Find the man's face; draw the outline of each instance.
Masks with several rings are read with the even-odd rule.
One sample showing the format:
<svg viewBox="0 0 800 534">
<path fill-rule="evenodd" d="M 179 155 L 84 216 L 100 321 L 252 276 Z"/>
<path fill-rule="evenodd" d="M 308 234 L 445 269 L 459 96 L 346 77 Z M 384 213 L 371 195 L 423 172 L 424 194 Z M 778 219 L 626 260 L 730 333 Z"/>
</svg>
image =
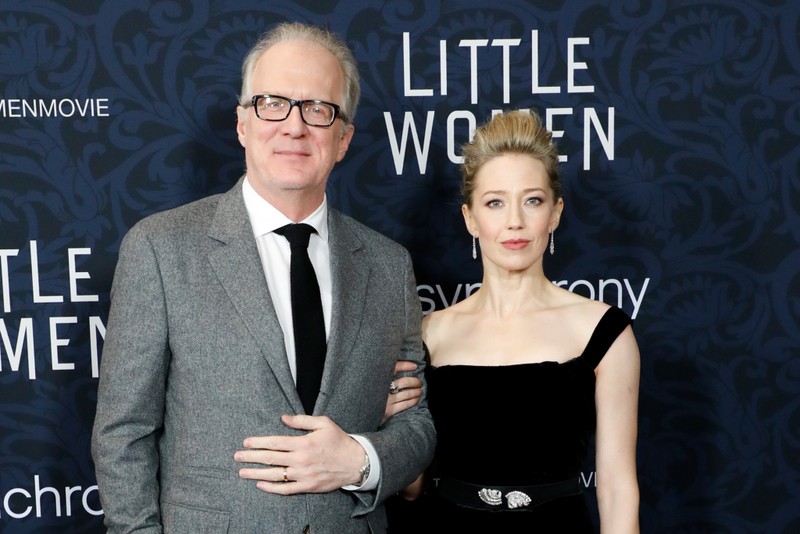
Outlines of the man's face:
<svg viewBox="0 0 800 534">
<path fill-rule="evenodd" d="M 344 158 L 354 129 L 348 126 L 343 133 L 340 118 L 327 128 L 306 125 L 302 120 L 299 107 L 295 106 L 286 120 L 277 122 L 265 121 L 258 118 L 253 109 L 239 107 L 237 130 L 240 143 L 245 148 L 248 179 L 254 190 L 276 207 L 287 199 L 297 199 L 300 192 L 305 200 L 321 203 L 328 176 L 334 164 Z M 249 87 L 251 94 L 271 94 L 297 100 L 321 100 L 341 105 L 344 83 L 342 71 L 335 57 L 319 44 L 302 41 L 283 41 L 269 48 L 259 59 L 252 73 Z"/>
</svg>

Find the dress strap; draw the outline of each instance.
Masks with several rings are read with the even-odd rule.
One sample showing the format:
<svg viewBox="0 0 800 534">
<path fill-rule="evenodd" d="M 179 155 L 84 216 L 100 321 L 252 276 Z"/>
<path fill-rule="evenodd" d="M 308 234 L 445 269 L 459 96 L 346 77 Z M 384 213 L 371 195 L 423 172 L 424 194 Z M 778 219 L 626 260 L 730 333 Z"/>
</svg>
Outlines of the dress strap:
<svg viewBox="0 0 800 534">
<path fill-rule="evenodd" d="M 586 347 L 580 357 L 593 369 L 597 367 L 607 351 L 617 338 L 632 322 L 629 316 L 619 308 L 611 306 L 603 316 L 597 325 Z"/>
</svg>

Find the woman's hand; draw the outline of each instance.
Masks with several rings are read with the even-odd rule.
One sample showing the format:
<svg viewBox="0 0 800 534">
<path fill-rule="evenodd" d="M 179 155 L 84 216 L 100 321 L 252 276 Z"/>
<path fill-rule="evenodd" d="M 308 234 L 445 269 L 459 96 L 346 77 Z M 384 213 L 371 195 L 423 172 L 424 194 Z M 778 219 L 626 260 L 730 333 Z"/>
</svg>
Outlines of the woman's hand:
<svg viewBox="0 0 800 534">
<path fill-rule="evenodd" d="M 393 381 L 397 389 L 396 393 L 389 393 L 384 414 L 382 424 L 391 416 L 416 405 L 419 401 L 419 398 L 422 394 L 422 382 L 419 378 L 411 377 L 397 377 L 396 375 L 402 372 L 413 371 L 417 367 L 415 363 L 407 361 L 397 361 L 395 368 L 395 377 Z"/>
</svg>

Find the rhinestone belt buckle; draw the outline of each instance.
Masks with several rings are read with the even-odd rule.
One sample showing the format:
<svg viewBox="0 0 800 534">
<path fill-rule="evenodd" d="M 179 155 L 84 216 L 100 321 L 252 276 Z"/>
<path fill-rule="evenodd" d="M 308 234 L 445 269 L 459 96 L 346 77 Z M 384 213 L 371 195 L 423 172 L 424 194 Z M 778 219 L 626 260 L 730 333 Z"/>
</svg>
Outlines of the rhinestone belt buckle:
<svg viewBox="0 0 800 534">
<path fill-rule="evenodd" d="M 531 503 L 531 498 L 523 492 L 517 491 L 513 491 L 506 494 L 507 505 L 509 509 L 514 509 L 527 506 Z M 478 492 L 479 497 L 483 502 L 492 506 L 497 506 L 502 504 L 502 493 L 500 490 L 484 488 Z"/>
<path fill-rule="evenodd" d="M 512 491 L 506 495 L 506 497 L 509 509 L 513 509 L 526 506 L 531 503 L 531 498 L 526 494 L 522 492 L 518 491 Z"/>
<path fill-rule="evenodd" d="M 480 499 L 485 503 L 494 506 L 502 504 L 502 495 L 501 491 L 492 489 L 482 488 L 478 493 Z"/>
</svg>

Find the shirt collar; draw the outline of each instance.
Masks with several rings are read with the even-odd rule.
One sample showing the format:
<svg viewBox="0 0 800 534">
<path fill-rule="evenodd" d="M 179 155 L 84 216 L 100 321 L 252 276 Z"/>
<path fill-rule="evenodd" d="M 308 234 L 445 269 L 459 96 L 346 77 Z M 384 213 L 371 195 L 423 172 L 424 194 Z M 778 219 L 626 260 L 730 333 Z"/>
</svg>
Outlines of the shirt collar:
<svg viewBox="0 0 800 534">
<path fill-rule="evenodd" d="M 242 188 L 244 200 L 255 238 L 264 235 L 293 222 L 256 192 L 249 183 L 246 176 Z M 325 195 L 321 204 L 316 210 L 301 222 L 312 226 L 323 241 L 327 242 L 328 238 L 327 215 L 327 196 Z"/>
</svg>

